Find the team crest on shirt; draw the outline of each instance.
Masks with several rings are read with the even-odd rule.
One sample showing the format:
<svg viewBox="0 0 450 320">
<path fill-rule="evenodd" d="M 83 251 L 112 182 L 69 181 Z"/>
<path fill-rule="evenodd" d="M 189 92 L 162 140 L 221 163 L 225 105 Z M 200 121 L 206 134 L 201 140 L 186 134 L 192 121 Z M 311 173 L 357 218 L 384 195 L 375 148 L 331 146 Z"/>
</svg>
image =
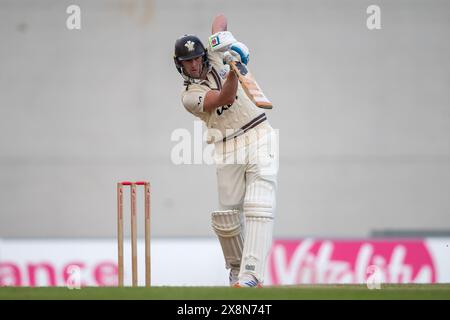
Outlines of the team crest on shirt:
<svg viewBox="0 0 450 320">
<path fill-rule="evenodd" d="M 186 46 L 189 52 L 196 50 L 195 49 L 195 43 L 189 40 L 189 42 L 188 40 L 185 44 L 185 48 Z"/>
</svg>

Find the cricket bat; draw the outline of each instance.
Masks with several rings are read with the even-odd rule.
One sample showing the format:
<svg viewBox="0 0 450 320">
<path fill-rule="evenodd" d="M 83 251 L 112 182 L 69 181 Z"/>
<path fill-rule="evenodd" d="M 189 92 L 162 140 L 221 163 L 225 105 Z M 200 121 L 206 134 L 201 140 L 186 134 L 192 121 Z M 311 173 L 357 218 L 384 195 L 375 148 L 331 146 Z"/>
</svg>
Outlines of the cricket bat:
<svg viewBox="0 0 450 320">
<path fill-rule="evenodd" d="M 230 61 L 229 63 L 230 67 L 236 74 L 246 94 L 256 106 L 265 109 L 272 109 L 273 105 L 265 95 L 248 69 L 245 65 L 238 61 Z"/>
</svg>

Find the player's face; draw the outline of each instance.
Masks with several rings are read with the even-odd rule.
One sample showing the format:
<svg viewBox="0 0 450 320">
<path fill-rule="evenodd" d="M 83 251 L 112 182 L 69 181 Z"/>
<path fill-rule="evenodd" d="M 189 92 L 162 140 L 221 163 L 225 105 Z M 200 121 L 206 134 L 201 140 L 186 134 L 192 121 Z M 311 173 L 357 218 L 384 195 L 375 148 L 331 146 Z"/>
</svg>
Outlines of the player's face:
<svg viewBox="0 0 450 320">
<path fill-rule="evenodd" d="M 200 77 L 202 73 L 202 56 L 196 58 L 188 60 L 182 61 L 183 69 L 184 69 L 186 74 L 193 78 L 200 78 Z"/>
</svg>

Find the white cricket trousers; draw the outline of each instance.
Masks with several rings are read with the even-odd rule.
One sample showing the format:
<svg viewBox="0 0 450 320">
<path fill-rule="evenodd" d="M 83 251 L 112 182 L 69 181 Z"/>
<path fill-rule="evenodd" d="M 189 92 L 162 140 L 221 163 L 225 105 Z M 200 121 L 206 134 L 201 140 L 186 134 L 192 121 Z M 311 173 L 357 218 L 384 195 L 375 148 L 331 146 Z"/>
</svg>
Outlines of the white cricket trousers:
<svg viewBox="0 0 450 320">
<path fill-rule="evenodd" d="M 273 227 L 273 222 L 276 206 L 277 175 L 279 168 L 279 162 L 278 133 L 267 122 L 232 140 L 225 143 L 216 144 L 216 151 L 215 155 L 217 170 L 217 178 L 220 209 L 224 210 L 239 209 L 243 216 L 241 214 L 242 231 L 244 235 L 244 246 L 240 270 L 240 276 L 247 274 L 254 275 L 259 281 L 263 283 L 265 265 L 272 241 Z"/>
</svg>

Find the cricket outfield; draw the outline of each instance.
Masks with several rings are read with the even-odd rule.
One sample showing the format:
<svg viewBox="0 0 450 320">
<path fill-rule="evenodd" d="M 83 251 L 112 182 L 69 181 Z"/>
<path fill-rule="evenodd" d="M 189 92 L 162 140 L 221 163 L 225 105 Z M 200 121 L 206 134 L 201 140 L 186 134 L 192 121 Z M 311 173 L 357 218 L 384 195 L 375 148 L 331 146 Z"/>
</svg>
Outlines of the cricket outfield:
<svg viewBox="0 0 450 320">
<path fill-rule="evenodd" d="M 127 299 L 176 300 L 277 300 L 330 300 L 373 300 L 385 299 L 390 300 L 429 299 L 450 300 L 450 284 L 398 284 L 396 285 L 382 285 L 380 289 L 369 290 L 365 285 L 317 285 L 283 286 L 259 288 L 200 287 L 152 287 L 148 288 L 142 287 L 135 288 L 129 287 L 122 288 L 108 287 L 87 287 L 79 289 L 70 289 L 63 287 L 4 287 L 0 288 L 0 300 L 11 299 L 54 299 L 63 300 L 82 299 L 93 300 L 112 299 L 116 300 Z"/>
</svg>

